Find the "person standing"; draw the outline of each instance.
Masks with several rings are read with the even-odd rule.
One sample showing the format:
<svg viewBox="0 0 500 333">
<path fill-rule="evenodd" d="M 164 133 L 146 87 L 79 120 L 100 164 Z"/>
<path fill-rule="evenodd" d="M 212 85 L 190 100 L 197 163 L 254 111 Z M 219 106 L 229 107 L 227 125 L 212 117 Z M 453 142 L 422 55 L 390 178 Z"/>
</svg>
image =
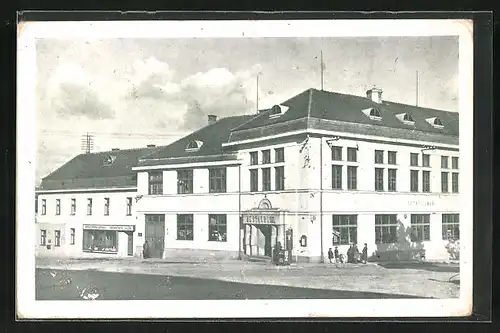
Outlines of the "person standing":
<svg viewBox="0 0 500 333">
<path fill-rule="evenodd" d="M 334 259 L 334 254 L 331 247 L 330 249 L 329 247 L 328 254 L 328 258 L 330 263 L 332 263 L 332 259 Z"/>
<path fill-rule="evenodd" d="M 334 253 L 334 262 L 337 263 L 339 262 L 339 253 L 338 248 L 339 247 L 335 246 Z"/>
<path fill-rule="evenodd" d="M 149 246 L 148 241 L 145 241 L 144 245 L 143 243 L 143 258 L 146 259 L 150 257 L 150 250 Z"/>
<path fill-rule="evenodd" d="M 367 253 L 368 255 L 367 243 L 364 243 L 364 246 L 362 252 L 362 260 L 365 265 L 367 262 Z"/>
</svg>

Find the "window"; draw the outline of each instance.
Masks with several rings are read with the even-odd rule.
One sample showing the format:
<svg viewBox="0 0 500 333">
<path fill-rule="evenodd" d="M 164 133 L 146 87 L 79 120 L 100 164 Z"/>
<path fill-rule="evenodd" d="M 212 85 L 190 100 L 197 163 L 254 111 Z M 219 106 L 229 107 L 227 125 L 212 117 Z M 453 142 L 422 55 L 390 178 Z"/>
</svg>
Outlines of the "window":
<svg viewBox="0 0 500 333">
<path fill-rule="evenodd" d="M 457 157 L 452 157 L 452 169 L 458 169 L 459 167 L 459 158 Z"/>
<path fill-rule="evenodd" d="M 454 193 L 458 193 L 459 191 L 459 174 L 457 173 L 452 173 L 452 192 Z"/>
<path fill-rule="evenodd" d="M 447 156 L 441 156 L 441 168 L 446 169 L 448 168 L 448 163 L 449 157 Z"/>
<path fill-rule="evenodd" d="M 45 246 L 46 245 L 46 241 L 47 233 L 45 229 L 41 229 L 40 232 L 40 244 L 41 246 Z"/>
<path fill-rule="evenodd" d="M 87 200 L 87 215 L 92 215 L 92 200 L 93 199 L 89 198 Z"/>
<path fill-rule="evenodd" d="M 404 113 L 403 120 L 403 121 L 408 122 L 414 122 L 413 118 L 412 118 L 411 114 L 407 113 L 405 115 Z"/>
<path fill-rule="evenodd" d="M 209 236 L 208 241 L 227 242 L 227 222 L 226 215 L 219 214 L 217 215 L 209 215 Z"/>
<path fill-rule="evenodd" d="M 384 158 L 384 151 L 379 150 L 375 150 L 375 163 L 378 164 L 383 164 Z"/>
<path fill-rule="evenodd" d="M 332 160 L 341 161 L 342 159 L 342 147 L 338 146 L 332 146 L 331 150 L 332 152 Z"/>
<path fill-rule="evenodd" d="M 284 190 L 284 178 L 285 180 L 284 171 L 284 167 L 282 166 L 280 167 L 276 167 L 275 170 L 275 190 L 279 191 L 280 190 Z"/>
<path fill-rule="evenodd" d="M 430 214 L 411 214 L 411 226 L 412 230 L 411 237 L 411 241 L 413 242 L 430 241 Z"/>
<path fill-rule="evenodd" d="M 278 163 L 284 162 L 284 148 L 276 148 L 275 151 L 275 162 Z"/>
<path fill-rule="evenodd" d="M 193 193 L 193 170 L 178 170 L 177 173 L 177 193 L 180 194 L 188 194 Z"/>
<path fill-rule="evenodd" d="M 46 199 L 42 199 L 41 202 L 42 207 L 41 208 L 41 215 L 46 215 Z"/>
<path fill-rule="evenodd" d="M 423 171 L 422 174 L 422 192 L 430 192 L 430 171 Z"/>
<path fill-rule="evenodd" d="M 271 162 L 271 155 L 270 150 L 263 150 L 262 153 L 262 163 L 265 164 L 270 164 Z"/>
<path fill-rule="evenodd" d="M 189 142 L 185 150 L 188 151 L 196 151 L 200 149 L 203 145 L 203 143 L 202 141 L 194 140 L 190 142 Z"/>
<path fill-rule="evenodd" d="M 109 215 L 110 204 L 110 200 L 109 198 L 105 198 L 104 201 L 105 201 L 104 206 L 104 215 L 107 216 Z"/>
<path fill-rule="evenodd" d="M 75 243 L 75 228 L 70 228 L 70 245 L 74 245 Z"/>
<path fill-rule="evenodd" d="M 384 189 L 384 169 L 380 168 L 375 168 L 375 190 L 378 191 L 383 191 Z"/>
<path fill-rule="evenodd" d="M 177 240 L 193 240 L 193 215 L 191 214 L 181 214 L 177 215 Z"/>
<path fill-rule="evenodd" d="M 132 199 L 131 197 L 127 197 L 126 201 L 127 205 L 126 210 L 126 214 L 127 216 L 131 216 L 132 214 Z"/>
<path fill-rule="evenodd" d="M 410 165 L 413 166 L 418 166 L 418 154 L 416 153 L 411 153 L 410 156 Z"/>
<path fill-rule="evenodd" d="M 61 203 L 60 199 L 56 199 L 56 215 L 60 215 L 61 213 Z"/>
<path fill-rule="evenodd" d="M 357 188 L 357 167 L 355 166 L 348 166 L 347 169 L 347 186 L 348 190 L 356 190 Z"/>
<path fill-rule="evenodd" d="M 375 240 L 376 244 L 386 244 L 397 243 L 398 241 L 397 229 L 398 229 L 397 215 L 393 214 L 384 214 L 382 215 L 375 215 Z"/>
<path fill-rule="evenodd" d="M 372 108 L 370 111 L 370 117 L 379 118 L 381 118 L 381 114 L 379 110 L 375 108 Z"/>
<path fill-rule="evenodd" d="M 442 217 L 442 239 L 445 240 L 459 240 L 460 238 L 459 219 L 459 214 L 443 214 Z"/>
<path fill-rule="evenodd" d="M 163 173 L 162 171 L 158 171 L 156 172 L 149 172 L 149 195 L 162 195 L 163 193 Z"/>
<path fill-rule="evenodd" d="M 226 192 L 226 168 L 219 168 L 215 169 L 210 169 L 209 172 L 209 192 L 212 193 L 222 193 Z"/>
<path fill-rule="evenodd" d="M 388 169 L 388 191 L 392 191 L 393 192 L 397 190 L 397 169 Z"/>
<path fill-rule="evenodd" d="M 347 245 L 353 243 L 357 243 L 357 215 L 333 215 L 333 245 Z"/>
<path fill-rule="evenodd" d="M 251 169 L 250 172 L 250 191 L 253 192 L 257 192 L 258 190 L 258 169 Z"/>
<path fill-rule="evenodd" d="M 54 242 L 54 246 L 56 247 L 60 247 L 61 243 L 60 244 L 61 233 L 60 235 L 60 230 L 55 230 L 54 233 L 54 238 L 55 236 Z"/>
<path fill-rule="evenodd" d="M 448 188 L 448 177 L 449 173 L 447 172 L 441 172 L 441 190 L 443 193 L 447 193 L 449 191 Z"/>
<path fill-rule="evenodd" d="M 430 155 L 428 154 L 422 154 L 422 166 L 425 167 L 429 167 L 430 165 Z"/>
<path fill-rule="evenodd" d="M 84 252 L 96 252 L 117 253 L 117 232 L 109 230 L 83 230 L 83 238 L 82 247 Z"/>
<path fill-rule="evenodd" d="M 250 164 L 253 165 L 257 165 L 258 163 L 258 153 L 256 152 L 250 152 Z"/>
<path fill-rule="evenodd" d="M 442 127 L 443 125 L 440 119 L 436 117 L 433 122 L 434 125 L 437 126 Z"/>
<path fill-rule="evenodd" d="M 270 191 L 271 189 L 271 177 L 270 168 L 263 168 L 262 171 L 262 191 Z"/>
<path fill-rule="evenodd" d="M 419 179 L 418 172 L 419 174 L 418 170 L 411 170 L 410 173 L 410 191 L 413 192 L 418 192 L 418 177 Z"/>
<path fill-rule="evenodd" d="M 76 213 L 76 200 L 77 199 L 73 198 L 71 200 L 71 215 L 75 215 Z"/>
<path fill-rule="evenodd" d="M 388 151 L 388 164 L 395 165 L 397 164 L 397 152 L 393 151 Z"/>
<path fill-rule="evenodd" d="M 342 189 L 342 166 L 340 165 L 332 165 L 332 189 Z"/>
<path fill-rule="evenodd" d="M 357 162 L 357 148 L 347 148 L 347 161 L 352 162 Z"/>
</svg>

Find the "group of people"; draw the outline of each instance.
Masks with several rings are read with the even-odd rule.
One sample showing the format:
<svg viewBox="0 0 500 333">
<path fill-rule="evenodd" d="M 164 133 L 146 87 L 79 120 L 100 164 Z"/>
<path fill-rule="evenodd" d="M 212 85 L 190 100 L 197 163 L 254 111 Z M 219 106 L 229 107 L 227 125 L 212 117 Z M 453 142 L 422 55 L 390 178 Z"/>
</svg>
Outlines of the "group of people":
<svg viewBox="0 0 500 333">
<path fill-rule="evenodd" d="M 357 263 L 361 262 L 366 264 L 368 257 L 368 250 L 366 242 L 363 249 L 361 254 L 356 244 L 351 244 L 347 252 L 347 263 Z M 330 247 L 328 253 L 328 258 L 330 263 L 344 263 L 344 256 L 339 254 L 339 251 L 336 245 L 333 251 Z"/>
</svg>

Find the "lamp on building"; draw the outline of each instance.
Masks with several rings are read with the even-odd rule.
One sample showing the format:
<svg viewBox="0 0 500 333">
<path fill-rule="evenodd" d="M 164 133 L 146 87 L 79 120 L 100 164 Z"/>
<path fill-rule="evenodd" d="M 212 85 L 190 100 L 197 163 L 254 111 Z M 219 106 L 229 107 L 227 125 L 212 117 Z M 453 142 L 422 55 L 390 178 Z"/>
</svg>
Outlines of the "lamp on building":
<svg viewBox="0 0 500 333">
<path fill-rule="evenodd" d="M 135 198 L 136 203 L 144 196 L 141 195 L 137 195 Z"/>
</svg>

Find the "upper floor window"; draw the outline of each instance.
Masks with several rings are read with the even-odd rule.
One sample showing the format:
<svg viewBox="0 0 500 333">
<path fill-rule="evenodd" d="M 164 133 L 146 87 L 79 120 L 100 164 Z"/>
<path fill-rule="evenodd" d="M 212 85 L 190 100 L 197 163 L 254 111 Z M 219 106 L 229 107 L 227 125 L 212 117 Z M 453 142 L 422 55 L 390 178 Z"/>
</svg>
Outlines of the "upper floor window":
<svg viewBox="0 0 500 333">
<path fill-rule="evenodd" d="M 200 149 L 202 147 L 203 143 L 203 142 L 197 140 L 193 140 L 188 143 L 185 150 L 188 151 L 196 151 Z"/>
<path fill-rule="evenodd" d="M 40 232 L 40 244 L 41 246 L 45 246 L 46 245 L 46 241 L 47 233 L 45 229 L 41 229 Z"/>
<path fill-rule="evenodd" d="M 447 156 L 441 156 L 441 168 L 446 169 L 447 169 L 449 164 L 448 165 L 449 157 Z"/>
<path fill-rule="evenodd" d="M 438 128 L 442 128 L 444 127 L 442 122 L 441 122 L 440 118 L 436 117 L 432 117 L 434 118 L 429 118 L 425 120 L 434 127 Z"/>
<path fill-rule="evenodd" d="M 251 169 L 250 172 L 250 191 L 253 192 L 257 192 L 258 190 L 258 169 Z"/>
<path fill-rule="evenodd" d="M 263 168 L 262 171 L 262 191 L 271 191 L 271 181 L 270 168 Z"/>
<path fill-rule="evenodd" d="M 263 150 L 262 153 L 262 164 L 270 164 L 271 162 L 271 155 L 270 150 Z"/>
<path fill-rule="evenodd" d="M 452 157 L 452 169 L 458 169 L 459 167 L 459 158 L 457 157 Z"/>
<path fill-rule="evenodd" d="M 414 124 L 414 120 L 411 114 L 409 113 L 402 113 L 404 114 L 399 114 L 395 116 L 402 122 L 409 125 L 413 125 Z"/>
<path fill-rule="evenodd" d="M 430 165 L 430 155 L 428 154 L 422 154 L 422 166 L 425 167 L 429 167 Z"/>
<path fill-rule="evenodd" d="M 347 166 L 347 189 L 350 190 L 356 190 L 357 188 L 357 166 Z"/>
<path fill-rule="evenodd" d="M 416 153 L 410 153 L 410 165 L 413 166 L 418 166 L 418 154 Z"/>
<path fill-rule="evenodd" d="M 397 152 L 393 151 L 388 151 L 388 164 L 395 165 L 397 164 Z"/>
<path fill-rule="evenodd" d="M 258 163 L 258 153 L 256 152 L 250 152 L 250 165 L 257 165 Z"/>
<path fill-rule="evenodd" d="M 71 201 L 71 215 L 75 215 L 76 213 L 76 198 L 72 198 Z"/>
<path fill-rule="evenodd" d="M 275 162 L 277 163 L 284 162 L 284 148 L 276 148 L 275 151 Z"/>
<path fill-rule="evenodd" d="M 332 189 L 342 189 L 342 165 L 332 165 Z"/>
<path fill-rule="evenodd" d="M 61 203 L 60 199 L 56 199 L 56 215 L 60 215 L 61 213 Z"/>
<path fill-rule="evenodd" d="M 378 164 L 383 164 L 384 158 L 384 151 L 380 150 L 375 150 L 375 163 Z"/>
<path fill-rule="evenodd" d="M 375 191 L 384 191 L 384 169 L 382 168 L 375 168 Z"/>
<path fill-rule="evenodd" d="M 210 169 L 209 172 L 209 192 L 212 193 L 221 193 L 226 192 L 226 168 L 218 168 L 214 169 Z"/>
<path fill-rule="evenodd" d="M 177 190 L 178 194 L 189 194 L 193 193 L 193 170 L 178 170 L 177 173 Z"/>
<path fill-rule="evenodd" d="M 412 118 L 411 114 L 407 113 L 403 115 L 403 121 L 408 122 L 414 122 L 413 117 Z"/>
<path fill-rule="evenodd" d="M 355 148 L 348 147 L 347 150 L 347 161 L 352 162 L 357 162 L 357 149 Z"/>
<path fill-rule="evenodd" d="M 149 192 L 148 190 L 149 195 L 162 195 L 163 193 L 163 171 L 156 171 L 152 172 L 148 172 L 149 187 Z"/>
<path fill-rule="evenodd" d="M 105 198 L 104 201 L 104 215 L 108 216 L 109 214 L 110 204 L 110 200 L 109 198 Z"/>
<path fill-rule="evenodd" d="M 87 200 L 87 215 L 92 215 L 92 200 L 93 199 L 89 198 Z"/>
<path fill-rule="evenodd" d="M 46 215 L 46 199 L 42 199 L 41 202 L 41 215 Z"/>
<path fill-rule="evenodd" d="M 75 243 L 75 228 L 70 228 L 70 245 L 74 245 Z"/>
<path fill-rule="evenodd" d="M 275 167 L 275 190 L 280 191 L 280 190 L 284 190 L 284 182 L 285 178 L 284 171 L 284 167 L 282 166 L 278 167 Z"/>
<path fill-rule="evenodd" d="M 132 199 L 131 197 L 127 197 L 126 202 L 127 206 L 126 207 L 126 214 L 127 216 L 131 216 L 132 214 Z"/>
<path fill-rule="evenodd" d="M 332 160 L 341 161 L 342 159 L 342 147 L 340 146 L 333 146 L 331 147 L 332 155 Z"/>
</svg>

